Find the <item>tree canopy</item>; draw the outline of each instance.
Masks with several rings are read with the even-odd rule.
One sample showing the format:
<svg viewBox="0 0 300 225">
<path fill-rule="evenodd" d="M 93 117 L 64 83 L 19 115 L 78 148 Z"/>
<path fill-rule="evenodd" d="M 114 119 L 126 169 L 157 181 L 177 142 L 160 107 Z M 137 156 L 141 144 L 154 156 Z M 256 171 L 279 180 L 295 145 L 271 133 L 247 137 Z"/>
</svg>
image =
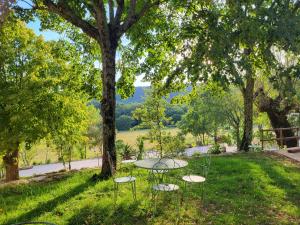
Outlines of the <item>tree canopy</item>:
<svg viewBox="0 0 300 225">
<path fill-rule="evenodd" d="M 8 179 L 14 179 L 18 178 L 17 164 L 18 151 L 20 144 L 24 142 L 30 144 L 49 135 L 63 137 L 70 140 L 70 132 L 84 130 L 87 110 L 86 102 L 88 98 L 87 92 L 83 91 L 87 82 L 82 74 L 89 72 L 89 65 L 81 64 L 80 66 L 72 63 L 72 56 L 76 61 L 76 55 L 72 53 L 72 46 L 67 47 L 61 41 L 55 42 L 45 42 L 42 37 L 36 36 L 32 30 L 28 29 L 24 23 L 12 18 L 4 23 L 0 30 L 0 46 L 1 50 L 0 55 L 0 151 L 4 156 L 4 161 L 7 167 Z M 70 54 L 61 54 L 63 50 L 66 53 L 68 48 Z M 74 67 L 79 69 L 74 74 Z"/>
</svg>

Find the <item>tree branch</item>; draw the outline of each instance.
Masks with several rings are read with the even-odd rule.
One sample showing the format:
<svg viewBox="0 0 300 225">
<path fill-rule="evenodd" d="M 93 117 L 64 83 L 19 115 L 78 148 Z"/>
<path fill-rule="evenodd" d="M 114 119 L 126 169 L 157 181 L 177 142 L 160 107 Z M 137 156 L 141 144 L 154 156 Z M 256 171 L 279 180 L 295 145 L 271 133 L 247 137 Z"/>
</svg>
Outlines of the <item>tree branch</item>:
<svg viewBox="0 0 300 225">
<path fill-rule="evenodd" d="M 116 14 L 114 20 L 112 24 L 117 25 L 117 27 L 120 23 L 121 17 L 123 13 L 124 9 L 124 0 L 117 0 L 118 8 L 117 6 Z"/>
<path fill-rule="evenodd" d="M 96 28 L 88 22 L 77 16 L 75 12 L 64 2 L 66 1 L 60 1 L 56 4 L 51 0 L 43 0 L 43 3 L 46 7 L 49 12 L 55 13 L 59 15 L 69 22 L 73 24 L 73 25 L 82 29 L 82 31 L 92 38 L 98 41 L 99 41 L 99 37 L 97 28 Z M 45 10 L 45 8 L 41 8 L 37 7 L 37 9 L 40 9 Z"/>
<path fill-rule="evenodd" d="M 117 0 L 118 5 L 116 15 L 114 19 L 113 24 L 119 26 L 120 24 L 121 19 L 124 9 L 124 0 Z"/>
<path fill-rule="evenodd" d="M 296 12 L 300 7 L 300 0 L 299 0 L 295 2 L 293 12 L 296 13 Z"/>
<path fill-rule="evenodd" d="M 109 14 L 110 22 L 111 24 L 114 19 L 114 1 L 113 0 L 109 0 L 108 2 L 109 8 Z"/>
<path fill-rule="evenodd" d="M 96 13 L 96 18 L 98 30 L 101 39 L 100 44 L 103 47 L 108 47 L 108 48 L 110 47 L 105 45 L 109 45 L 109 34 L 110 34 L 108 25 L 107 21 L 105 8 L 103 0 L 94 0 L 93 3 L 94 3 L 93 6 Z"/>
<path fill-rule="evenodd" d="M 149 2 L 151 1 L 147 1 L 143 6 L 139 12 L 136 12 L 135 9 L 135 0 L 132 0 L 131 2 L 131 6 L 129 10 L 130 13 L 125 20 L 125 21 L 120 27 L 118 34 L 118 36 L 120 36 L 122 35 L 129 29 L 142 17 L 152 8 L 159 5 L 161 2 L 161 0 L 157 0 L 152 3 Z M 133 6 L 134 8 L 132 8 Z"/>
</svg>

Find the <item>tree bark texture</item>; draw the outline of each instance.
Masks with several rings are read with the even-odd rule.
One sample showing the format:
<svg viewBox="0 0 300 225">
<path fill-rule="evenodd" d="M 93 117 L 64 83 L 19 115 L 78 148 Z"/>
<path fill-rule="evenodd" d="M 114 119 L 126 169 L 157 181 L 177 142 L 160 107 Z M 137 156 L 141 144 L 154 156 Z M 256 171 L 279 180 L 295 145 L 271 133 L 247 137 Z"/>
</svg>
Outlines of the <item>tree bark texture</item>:
<svg viewBox="0 0 300 225">
<path fill-rule="evenodd" d="M 287 116 L 290 111 L 293 107 L 292 103 L 283 107 L 283 104 L 281 104 L 283 99 L 279 95 L 277 98 L 273 99 L 266 95 L 264 92 L 263 88 L 260 88 L 256 93 L 256 102 L 258 106 L 259 111 L 262 112 L 266 112 L 271 123 L 273 129 L 280 128 L 286 128 L 291 127 L 291 125 L 288 120 Z M 296 147 L 297 145 L 297 140 L 295 139 L 292 139 L 288 140 L 284 140 L 282 144 L 287 146 L 288 148 L 291 147 Z M 291 137 L 295 135 L 293 131 L 291 130 L 282 130 L 282 136 L 285 137 Z M 280 131 L 275 131 L 276 138 L 280 138 Z M 280 147 L 281 145 L 281 141 L 277 139 L 277 143 Z"/>
<path fill-rule="evenodd" d="M 115 113 L 116 101 L 115 96 L 116 92 L 115 87 L 115 78 L 116 68 L 115 61 L 116 47 L 102 51 L 102 64 L 103 68 L 102 75 L 102 79 L 103 85 L 102 90 L 101 113 L 103 120 L 103 150 L 104 148 L 102 159 L 102 166 L 101 177 L 105 178 L 111 176 L 115 169 L 112 170 L 111 167 L 116 168 L 116 164 L 117 164 L 116 160 L 115 141 Z M 109 165 L 111 161 L 114 165 Z M 109 156 L 111 160 L 108 159 Z"/>
<path fill-rule="evenodd" d="M 20 145 L 16 145 L 16 146 L 7 151 L 3 158 L 3 160 L 6 172 L 6 178 L 5 178 L 7 182 L 10 181 L 18 180 L 19 178 L 19 170 L 18 166 L 19 158 L 19 151 L 18 146 Z"/>
<path fill-rule="evenodd" d="M 253 127 L 253 103 L 254 97 L 253 99 L 254 87 L 254 79 L 250 74 L 246 79 L 246 85 L 242 90 L 243 97 L 244 103 L 244 124 L 243 135 L 239 149 L 240 150 L 249 151 L 249 144 L 250 146 L 252 141 Z"/>
</svg>

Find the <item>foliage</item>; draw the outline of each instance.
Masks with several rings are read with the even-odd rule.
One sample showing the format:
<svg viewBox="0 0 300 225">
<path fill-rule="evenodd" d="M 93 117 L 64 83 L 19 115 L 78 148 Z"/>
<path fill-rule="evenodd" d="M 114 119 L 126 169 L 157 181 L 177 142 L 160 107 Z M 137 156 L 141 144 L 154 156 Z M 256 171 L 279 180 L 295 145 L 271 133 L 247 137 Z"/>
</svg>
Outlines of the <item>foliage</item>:
<svg viewBox="0 0 300 225">
<path fill-rule="evenodd" d="M 137 160 L 139 160 L 143 159 L 143 155 L 145 150 L 144 141 L 144 137 L 140 136 L 138 137 L 137 137 L 136 141 L 136 145 L 138 149 L 137 154 Z"/>
<path fill-rule="evenodd" d="M 164 139 L 165 147 L 164 145 L 165 153 L 178 156 L 176 155 L 181 155 L 184 151 L 186 149 L 185 138 L 184 134 L 180 132 L 178 132 L 177 135 L 170 135 L 170 134 L 165 136 Z"/>
<path fill-rule="evenodd" d="M 220 154 L 221 152 L 221 148 L 220 144 L 216 143 L 211 147 L 209 148 L 208 153 L 213 154 Z"/>
<path fill-rule="evenodd" d="M 138 55 L 144 55 L 145 59 L 137 66 L 140 72 L 144 72 L 147 78 L 156 82 L 161 81 L 165 82 L 165 88 L 177 89 L 189 82 L 196 86 L 209 80 L 214 80 L 225 86 L 232 84 L 237 85 L 243 93 L 244 103 L 244 127 L 243 138 L 240 146 L 244 147 L 251 143 L 252 137 L 253 86 L 257 77 L 264 75 L 269 76 L 274 68 L 280 67 L 276 61 L 272 50 L 275 46 L 281 50 L 298 52 L 299 44 L 299 7 L 297 2 L 293 1 L 280 2 L 266 1 L 261 2 L 253 0 L 249 1 L 191 1 L 177 14 L 166 8 L 164 15 L 170 20 L 157 22 L 158 32 L 147 33 L 139 37 L 139 43 L 131 50 L 131 54 Z M 291 69 L 295 75 L 297 70 L 297 66 Z M 291 72 L 290 69 L 284 72 Z"/>
<path fill-rule="evenodd" d="M 26 144 L 24 143 L 23 142 L 20 146 L 20 150 L 19 154 L 21 159 L 23 163 L 23 165 L 28 166 L 30 166 L 35 155 L 36 155 L 36 151 L 32 150 L 31 145 L 30 147 L 26 147 Z"/>
<path fill-rule="evenodd" d="M 292 113 L 288 115 L 288 119 L 292 126 L 297 127 L 299 127 L 300 125 L 300 113 Z"/>
<path fill-rule="evenodd" d="M 121 131 L 128 130 L 132 127 L 135 121 L 131 116 L 123 115 L 122 115 L 116 119 L 116 128 Z"/>
<path fill-rule="evenodd" d="M 167 103 L 166 99 L 162 97 L 158 92 L 157 94 L 157 89 L 152 89 L 148 94 L 143 105 L 135 110 L 133 114 L 134 118 L 140 121 L 139 125 L 134 128 L 145 128 L 149 129 L 147 137 L 150 141 L 156 143 L 156 148 L 160 153 L 161 157 L 163 155 L 164 147 L 165 143 L 163 138 L 168 135 L 166 131 L 164 131 L 165 126 L 170 120 L 170 118 L 166 117 L 165 112 L 166 107 Z"/>
<path fill-rule="evenodd" d="M 116 143 L 116 147 L 117 153 L 121 158 L 123 160 L 131 159 L 132 156 L 135 155 L 135 151 L 129 144 L 125 144 L 123 140 L 117 140 Z"/>
<path fill-rule="evenodd" d="M 120 153 L 120 154 L 124 160 L 131 159 L 134 154 L 135 154 L 135 150 L 132 148 L 133 147 L 127 144 L 126 143 L 123 147 L 121 152 Z"/>
<path fill-rule="evenodd" d="M 89 148 L 98 147 L 100 148 L 102 144 L 102 135 L 101 137 L 102 129 L 102 119 L 103 118 L 99 117 L 100 113 L 99 110 L 94 107 L 89 107 L 89 113 L 88 118 L 89 123 L 88 128 L 86 135 L 88 139 L 88 144 Z"/>
<path fill-rule="evenodd" d="M 1 153 L 19 149 L 20 144 L 24 143 L 29 146 L 42 139 L 51 137 L 58 146 L 66 145 L 70 146 L 79 142 L 84 138 L 83 134 L 87 127 L 87 108 L 86 103 L 88 98 L 87 91 L 85 87 L 88 82 L 85 78 L 85 74 L 93 73 L 89 69 L 91 65 L 87 64 L 80 64 L 79 56 L 77 55 L 72 46 L 60 41 L 45 42 L 42 37 L 35 36 L 32 30 L 28 29 L 24 23 L 17 20 L 12 16 L 1 28 L 0 41 L 0 112 L 0 137 Z M 27 164 L 30 163 L 24 158 Z M 68 156 L 72 156 L 69 151 Z M 72 149 L 68 147 L 64 149 Z"/>
<path fill-rule="evenodd" d="M 255 224 L 298 225 L 300 220 L 299 213 L 299 195 L 300 171 L 298 166 L 286 160 L 260 153 L 251 153 L 247 154 L 236 154 L 228 156 L 213 157 L 205 189 L 205 206 L 201 201 L 201 188 L 187 186 L 187 191 L 180 194 L 185 194 L 180 209 L 180 223 L 191 224 Z M 152 211 L 147 182 L 148 173 L 144 170 L 133 170 L 134 175 L 139 174 L 137 202 L 133 203 L 130 185 L 121 186 L 121 193 L 114 210 L 112 179 L 95 183 L 90 181 L 90 177 L 97 170 L 89 169 L 76 172 L 62 173 L 60 177 L 51 181 L 30 182 L 25 184 L 1 187 L 0 192 L 1 199 L 0 204 L 0 224 L 12 224 L 23 221 L 50 221 L 56 224 L 72 224 L 77 225 L 87 224 L 91 225 L 102 224 L 129 224 L 133 225 L 142 224 L 174 224 L 177 215 L 173 205 L 174 199 L 168 197 L 159 199 L 157 206 L 160 213 L 153 217 L 148 216 Z M 201 158 L 190 159 L 188 168 L 197 174 Z M 119 176 L 127 176 L 128 171 L 120 172 Z"/>
<path fill-rule="evenodd" d="M 102 134 L 104 139 L 103 144 L 104 152 L 110 153 L 114 165 L 116 165 L 115 138 L 115 126 L 116 86 L 119 87 L 118 91 L 123 97 L 127 97 L 133 94 L 133 85 L 135 80 L 136 70 L 127 68 L 125 64 L 121 63 L 121 68 L 117 68 L 116 61 L 117 50 L 123 51 L 120 45 L 122 38 L 126 34 L 126 39 L 134 41 L 134 31 L 133 27 L 141 22 L 148 23 L 155 20 L 162 11 L 160 6 L 165 5 L 172 5 L 178 1 L 172 2 L 155 0 L 137 1 L 112 1 L 79 1 L 71 0 L 67 1 L 59 0 L 37 0 L 30 3 L 26 2 L 29 7 L 25 9 L 20 5 L 18 1 L 14 8 L 18 16 L 25 20 L 31 20 L 37 15 L 41 21 L 43 29 L 52 29 L 67 34 L 68 38 L 84 53 L 83 55 L 93 59 L 98 56 L 101 62 L 102 93 L 101 110 L 104 125 Z M 107 177 L 112 175 L 107 157 L 103 157 L 101 176 Z M 149 24 L 143 27 L 143 33 L 149 32 L 153 32 L 153 24 Z M 142 59 L 142 56 L 135 58 L 131 58 L 126 60 L 133 65 L 138 59 Z M 121 71 L 121 76 L 116 83 L 117 70 Z M 138 33 L 141 33 L 139 29 Z"/>
<path fill-rule="evenodd" d="M 180 129 L 185 133 L 192 133 L 195 137 L 207 134 L 215 137 L 216 140 L 218 130 L 223 126 L 224 127 L 226 123 L 226 119 L 224 111 L 225 107 L 224 108 L 225 93 L 222 89 L 214 84 L 202 86 L 193 90 L 193 91 L 190 95 L 189 104 L 190 106 L 187 113 L 184 116 L 182 120 L 179 124 Z"/>
</svg>

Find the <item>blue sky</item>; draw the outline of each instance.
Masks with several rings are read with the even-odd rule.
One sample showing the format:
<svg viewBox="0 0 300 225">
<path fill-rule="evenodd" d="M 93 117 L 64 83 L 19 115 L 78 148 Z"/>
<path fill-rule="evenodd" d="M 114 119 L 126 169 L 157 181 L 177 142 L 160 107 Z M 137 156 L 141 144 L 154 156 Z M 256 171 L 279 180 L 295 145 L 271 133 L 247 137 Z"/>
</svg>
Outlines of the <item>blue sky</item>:
<svg viewBox="0 0 300 225">
<path fill-rule="evenodd" d="M 56 32 L 54 32 L 50 30 L 46 30 L 40 31 L 40 22 L 37 18 L 34 22 L 31 22 L 27 24 L 29 28 L 33 29 L 36 34 L 38 35 L 42 35 L 45 39 L 46 40 L 58 40 L 59 38 L 63 38 L 63 36 Z M 148 82 L 143 82 L 142 80 L 142 76 L 137 76 L 136 79 L 135 86 L 148 86 L 151 84 Z M 117 77 L 121 76 L 119 75 L 121 74 L 117 74 Z"/>
</svg>

